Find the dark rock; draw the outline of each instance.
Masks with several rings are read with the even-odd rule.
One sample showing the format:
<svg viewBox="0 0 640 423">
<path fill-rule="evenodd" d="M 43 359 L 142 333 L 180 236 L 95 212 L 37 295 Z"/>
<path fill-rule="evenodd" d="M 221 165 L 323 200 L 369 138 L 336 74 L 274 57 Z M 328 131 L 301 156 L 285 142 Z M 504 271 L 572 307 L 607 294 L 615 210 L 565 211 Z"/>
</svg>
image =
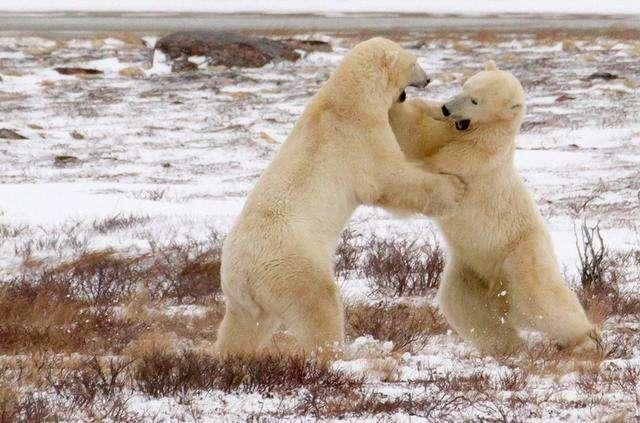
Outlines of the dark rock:
<svg viewBox="0 0 640 423">
<path fill-rule="evenodd" d="M 99 70 L 95 69 L 75 67 L 56 67 L 55 70 L 59 73 L 65 75 L 96 75 L 103 74 L 103 72 Z"/>
<path fill-rule="evenodd" d="M 284 42 L 264 38 L 225 32 L 197 31 L 183 31 L 169 34 L 159 40 L 154 46 L 173 60 L 191 56 L 203 56 L 207 57 L 210 65 L 223 65 L 229 67 L 235 66 L 240 67 L 261 67 L 270 62 L 280 60 L 296 61 L 301 57 L 295 50 Z"/>
<path fill-rule="evenodd" d="M 72 138 L 73 138 L 77 140 L 81 140 L 85 139 L 85 136 L 83 134 L 76 130 L 74 130 L 71 134 Z"/>
<path fill-rule="evenodd" d="M 618 78 L 618 75 L 613 74 L 609 72 L 595 72 L 590 75 L 587 79 L 591 80 L 596 79 L 613 80 Z"/>
<path fill-rule="evenodd" d="M 567 94 L 565 93 L 563 93 L 555 99 L 555 102 L 564 102 L 566 101 L 575 99 L 575 97 Z"/>
<path fill-rule="evenodd" d="M 26 137 L 21 135 L 15 131 L 10 129 L 2 128 L 0 128 L 0 138 L 4 139 L 23 140 L 28 138 Z"/>
<path fill-rule="evenodd" d="M 77 157 L 68 155 L 59 155 L 61 156 L 56 156 L 54 160 L 54 165 L 57 167 L 64 167 L 72 165 L 75 165 L 80 163 L 80 161 Z"/>
<path fill-rule="evenodd" d="M 320 51 L 325 52 L 331 52 L 332 50 L 331 44 L 327 42 L 318 40 L 303 40 L 291 39 L 287 39 L 282 42 L 292 48 L 298 50 L 302 50 L 308 52 Z"/>
<path fill-rule="evenodd" d="M 171 71 L 174 72 L 183 72 L 194 71 L 198 69 L 198 65 L 192 62 L 188 61 L 186 57 L 183 57 L 179 59 L 172 62 Z"/>
</svg>

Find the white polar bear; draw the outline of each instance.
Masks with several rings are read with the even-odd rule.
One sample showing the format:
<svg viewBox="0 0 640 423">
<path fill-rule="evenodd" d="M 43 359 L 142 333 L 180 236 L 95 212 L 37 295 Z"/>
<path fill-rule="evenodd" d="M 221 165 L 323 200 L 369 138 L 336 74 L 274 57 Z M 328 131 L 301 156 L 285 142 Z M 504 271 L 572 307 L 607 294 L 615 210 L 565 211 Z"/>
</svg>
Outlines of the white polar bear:
<svg viewBox="0 0 640 423">
<path fill-rule="evenodd" d="M 224 245 L 222 256 L 222 288 L 226 297 L 226 313 L 219 329 L 216 347 L 221 354 L 254 353 L 268 344 L 275 327 L 282 323 L 291 331 L 305 353 L 343 340 L 343 308 L 338 289 L 333 279 L 332 257 L 339 233 L 357 206 L 362 204 L 377 205 L 400 211 L 438 215 L 455 207 L 464 192 L 464 186 L 457 177 L 428 173 L 406 160 L 389 125 L 388 111 L 393 103 L 404 98 L 404 88 L 409 85 L 425 86 L 428 80 L 414 56 L 389 40 L 375 38 L 359 44 L 347 54 L 338 68 L 310 102 L 277 155 L 254 188 Z"/>
<path fill-rule="evenodd" d="M 550 237 L 539 211 L 514 167 L 515 139 L 524 116 L 525 104 L 521 84 L 511 73 L 498 70 L 491 61 L 485 70 L 471 77 L 464 85 L 461 93 L 443 104 L 417 100 L 395 105 L 390 112 L 390 120 L 399 143 L 409 158 L 421 159 L 432 171 L 458 175 L 466 182 L 469 192 L 454 213 L 435 218 L 448 243 L 450 256 L 438 294 L 440 307 L 451 326 L 464 338 L 486 353 L 499 355 L 513 351 L 521 341 L 517 329 L 534 329 L 551 336 L 563 346 L 581 346 L 587 348 L 599 346 L 598 330 L 588 319 L 575 294 L 565 285 L 557 263 Z"/>
</svg>

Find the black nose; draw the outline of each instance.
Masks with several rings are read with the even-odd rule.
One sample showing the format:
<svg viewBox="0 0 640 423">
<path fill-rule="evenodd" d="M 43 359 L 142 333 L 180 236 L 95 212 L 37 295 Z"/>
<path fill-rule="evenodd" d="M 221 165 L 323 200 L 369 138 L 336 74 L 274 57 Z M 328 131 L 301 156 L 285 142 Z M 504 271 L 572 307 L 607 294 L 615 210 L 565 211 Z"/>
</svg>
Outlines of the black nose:
<svg viewBox="0 0 640 423">
<path fill-rule="evenodd" d="M 445 105 L 443 105 L 442 108 L 442 112 L 445 117 L 449 116 L 451 114 L 449 110 L 447 109 Z"/>
</svg>

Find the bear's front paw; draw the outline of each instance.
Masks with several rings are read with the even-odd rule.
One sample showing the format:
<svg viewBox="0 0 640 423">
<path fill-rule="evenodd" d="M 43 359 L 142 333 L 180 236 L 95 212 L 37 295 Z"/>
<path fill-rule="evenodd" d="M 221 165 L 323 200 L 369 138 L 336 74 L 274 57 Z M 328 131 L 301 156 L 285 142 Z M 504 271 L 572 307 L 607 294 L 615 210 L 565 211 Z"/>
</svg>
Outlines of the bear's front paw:
<svg viewBox="0 0 640 423">
<path fill-rule="evenodd" d="M 445 174 L 438 174 L 436 180 L 432 182 L 431 191 L 427 198 L 427 202 L 423 213 L 430 216 L 442 216 L 455 211 L 465 196 L 467 189 L 466 183 L 462 179 L 455 175 Z"/>
</svg>

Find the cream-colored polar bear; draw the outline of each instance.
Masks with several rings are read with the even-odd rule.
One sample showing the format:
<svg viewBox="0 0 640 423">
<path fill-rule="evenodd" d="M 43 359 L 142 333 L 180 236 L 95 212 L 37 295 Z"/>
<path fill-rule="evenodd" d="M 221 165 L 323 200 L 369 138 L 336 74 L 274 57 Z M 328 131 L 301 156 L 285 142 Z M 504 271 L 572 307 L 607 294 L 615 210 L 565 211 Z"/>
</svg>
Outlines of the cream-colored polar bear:
<svg viewBox="0 0 640 423">
<path fill-rule="evenodd" d="M 588 319 L 575 294 L 565 285 L 557 263 L 550 237 L 539 211 L 514 167 L 515 138 L 524 115 L 525 105 L 522 87 L 513 74 L 498 70 L 491 61 L 485 70 L 471 77 L 464 85 L 461 93 L 443 104 L 416 100 L 394 105 L 390 112 L 390 120 L 398 141 L 408 157 L 422 160 L 433 171 L 458 175 L 467 183 L 468 193 L 454 212 L 436 219 L 449 247 L 450 257 L 438 295 L 441 309 L 451 326 L 464 338 L 486 353 L 498 355 L 511 352 L 521 341 L 518 329 L 538 330 L 552 337 L 564 346 L 596 347 L 598 332 Z"/>
<path fill-rule="evenodd" d="M 217 349 L 221 354 L 254 353 L 269 343 L 274 327 L 283 323 L 297 339 L 305 352 L 343 340 L 343 308 L 338 289 L 333 279 L 332 257 L 338 236 L 353 211 L 361 204 L 378 205 L 401 211 L 438 215 L 455 207 L 464 191 L 464 186 L 457 177 L 428 173 L 405 159 L 389 124 L 388 112 L 393 102 L 404 99 L 404 89 L 409 85 L 425 86 L 429 81 L 414 56 L 389 40 L 375 38 L 359 44 L 347 54 L 338 68 L 310 102 L 272 163 L 268 167 L 248 198 L 242 211 L 224 244 L 222 256 L 222 288 L 226 297 L 226 312 L 218 332 Z"/>
</svg>

